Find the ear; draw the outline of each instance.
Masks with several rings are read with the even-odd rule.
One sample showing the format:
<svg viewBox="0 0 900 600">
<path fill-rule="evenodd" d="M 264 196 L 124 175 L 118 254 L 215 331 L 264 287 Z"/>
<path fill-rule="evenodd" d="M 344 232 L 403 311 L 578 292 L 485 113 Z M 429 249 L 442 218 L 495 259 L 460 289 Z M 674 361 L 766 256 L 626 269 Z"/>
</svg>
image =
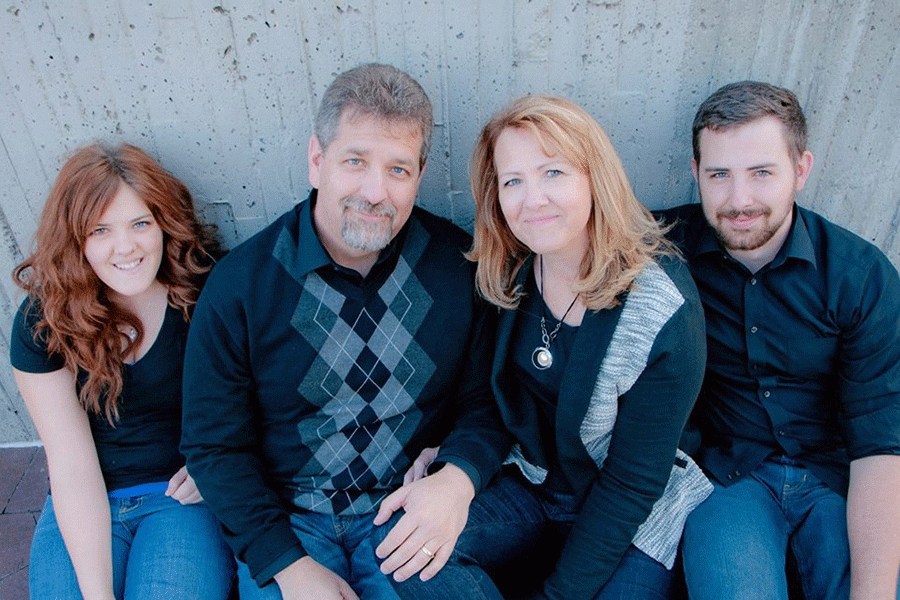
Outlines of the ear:
<svg viewBox="0 0 900 600">
<path fill-rule="evenodd" d="M 801 154 L 801 155 L 797 162 L 796 168 L 797 170 L 797 176 L 796 191 L 800 191 L 804 186 L 809 176 L 814 163 L 814 158 L 812 153 L 808 149 Z"/>
<path fill-rule="evenodd" d="M 693 177 L 695 181 L 699 183 L 698 174 L 698 164 L 695 158 L 691 158 L 691 168 Z"/>
<path fill-rule="evenodd" d="M 308 152 L 308 168 L 310 185 L 318 190 L 321 179 L 321 164 L 324 152 L 316 135 L 312 135 L 309 141 Z"/>
<path fill-rule="evenodd" d="M 429 161 L 427 159 L 426 157 L 425 163 L 421 166 L 420 171 L 418 176 L 417 185 L 420 184 Z"/>
</svg>

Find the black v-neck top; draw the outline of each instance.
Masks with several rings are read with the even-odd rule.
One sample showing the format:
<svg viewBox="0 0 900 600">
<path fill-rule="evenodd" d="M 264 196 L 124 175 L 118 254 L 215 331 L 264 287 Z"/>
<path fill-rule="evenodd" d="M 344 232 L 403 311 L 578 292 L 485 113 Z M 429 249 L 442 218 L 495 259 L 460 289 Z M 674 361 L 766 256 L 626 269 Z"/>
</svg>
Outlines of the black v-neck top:
<svg viewBox="0 0 900 600">
<path fill-rule="evenodd" d="M 182 367 L 188 326 L 178 310 L 168 305 L 159 334 L 144 356 L 132 365 L 123 365 L 123 390 L 119 400 L 119 418 L 112 427 L 104 415 L 89 413 L 89 421 L 102 472 L 108 492 L 141 484 L 168 480 L 185 462 L 178 450 L 181 434 Z M 39 307 L 29 308 L 27 298 L 17 311 L 11 336 L 10 353 L 12 366 L 21 371 L 32 373 L 48 373 L 64 368 L 64 360 L 61 354 L 48 354 L 44 340 L 34 340 L 33 331 L 39 317 Z M 86 380 L 87 373 L 80 370 L 77 380 L 79 389 Z"/>
<path fill-rule="evenodd" d="M 547 333 L 551 334 L 559 322 L 547 309 L 531 274 L 526 282 L 525 293 L 520 302 L 512 336 L 512 351 L 509 358 L 511 368 L 515 376 L 510 380 L 514 388 L 511 392 L 519 401 L 532 403 L 536 406 L 538 418 L 537 425 L 539 433 L 536 451 L 540 453 L 535 457 L 539 465 L 549 471 L 545 486 L 553 491 L 571 493 L 571 487 L 561 470 L 556 445 L 556 426 L 559 395 L 564 373 L 578 329 L 563 322 L 548 346 L 553 358 L 550 367 L 542 370 L 535 367 L 533 357 L 536 349 L 543 345 L 540 321 L 543 314 Z"/>
</svg>

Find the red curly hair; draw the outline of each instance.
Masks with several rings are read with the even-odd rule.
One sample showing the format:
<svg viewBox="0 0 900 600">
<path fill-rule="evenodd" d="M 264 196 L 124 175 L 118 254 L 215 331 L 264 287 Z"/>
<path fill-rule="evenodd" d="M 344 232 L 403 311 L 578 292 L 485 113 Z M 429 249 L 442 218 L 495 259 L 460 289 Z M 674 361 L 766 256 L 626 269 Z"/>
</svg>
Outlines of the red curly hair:
<svg viewBox="0 0 900 600">
<path fill-rule="evenodd" d="M 86 410 L 105 415 L 112 424 L 118 415 L 117 402 L 123 386 L 122 368 L 124 357 L 140 344 L 144 334 L 141 322 L 135 314 L 110 300 L 107 290 L 87 261 L 84 250 L 87 237 L 122 185 L 128 185 L 148 207 L 163 232 L 164 254 L 156 278 L 168 289 L 168 302 L 188 319 L 190 310 L 197 299 L 204 275 L 212 266 L 219 249 L 212 229 L 197 221 L 191 196 L 186 186 L 161 167 L 141 149 L 128 144 L 113 148 L 95 144 L 77 150 L 62 167 L 46 201 L 35 237 L 35 251 L 13 270 L 13 281 L 29 293 L 30 308 L 40 310 L 34 336 L 46 341 L 48 352 L 61 354 L 72 372 L 85 371 L 87 376 L 79 391 L 79 400 Z M 134 341 L 122 332 L 131 328 L 138 332 Z"/>
</svg>

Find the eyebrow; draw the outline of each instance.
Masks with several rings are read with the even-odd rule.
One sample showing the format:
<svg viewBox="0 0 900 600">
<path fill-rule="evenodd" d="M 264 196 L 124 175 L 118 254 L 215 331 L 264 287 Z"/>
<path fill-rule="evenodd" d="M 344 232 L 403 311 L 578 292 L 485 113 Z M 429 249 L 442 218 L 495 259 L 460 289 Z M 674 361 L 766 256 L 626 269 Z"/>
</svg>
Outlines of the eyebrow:
<svg viewBox="0 0 900 600">
<path fill-rule="evenodd" d="M 406 160 L 408 159 L 398 157 L 392 161 L 389 161 L 397 165 L 408 167 L 413 167 L 419 164 L 414 160 Z"/>
<path fill-rule="evenodd" d="M 365 150 L 353 147 L 349 147 L 343 152 L 347 155 L 350 155 L 358 157 L 365 157 L 371 154 L 371 150 Z M 411 167 L 418 164 L 417 160 L 413 159 L 408 159 L 400 157 L 397 157 L 388 162 L 391 162 L 403 166 L 407 166 Z"/>
<path fill-rule="evenodd" d="M 132 223 L 149 218 L 153 218 L 152 213 L 148 212 L 132 219 L 127 222 Z M 99 222 L 94 225 L 94 227 L 106 226 L 109 226 L 109 223 L 102 222 Z"/>
<path fill-rule="evenodd" d="M 775 163 L 766 163 L 748 167 L 744 170 L 751 171 L 761 169 L 770 169 L 777 166 Z M 731 171 L 731 168 L 710 166 L 703 169 L 704 172 L 712 172 Z"/>
<path fill-rule="evenodd" d="M 536 167 L 536 170 L 543 170 L 548 167 L 552 165 L 567 164 L 571 164 L 563 159 L 557 158 L 551 160 L 541 164 Z M 510 171 L 498 172 L 497 176 L 511 175 L 521 173 L 517 170 Z"/>
</svg>

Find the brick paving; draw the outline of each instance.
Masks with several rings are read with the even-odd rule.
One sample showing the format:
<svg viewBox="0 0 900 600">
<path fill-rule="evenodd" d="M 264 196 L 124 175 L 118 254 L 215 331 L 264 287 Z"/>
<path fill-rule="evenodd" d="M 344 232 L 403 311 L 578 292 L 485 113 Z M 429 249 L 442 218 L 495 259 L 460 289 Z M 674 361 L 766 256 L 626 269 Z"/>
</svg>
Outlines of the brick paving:
<svg viewBox="0 0 900 600">
<path fill-rule="evenodd" d="M 33 531 L 49 489 L 49 485 L 46 461 L 42 447 L 0 447 L 0 541 L 0 597 L 4 600 L 28 600 L 28 558 Z"/>
</svg>

